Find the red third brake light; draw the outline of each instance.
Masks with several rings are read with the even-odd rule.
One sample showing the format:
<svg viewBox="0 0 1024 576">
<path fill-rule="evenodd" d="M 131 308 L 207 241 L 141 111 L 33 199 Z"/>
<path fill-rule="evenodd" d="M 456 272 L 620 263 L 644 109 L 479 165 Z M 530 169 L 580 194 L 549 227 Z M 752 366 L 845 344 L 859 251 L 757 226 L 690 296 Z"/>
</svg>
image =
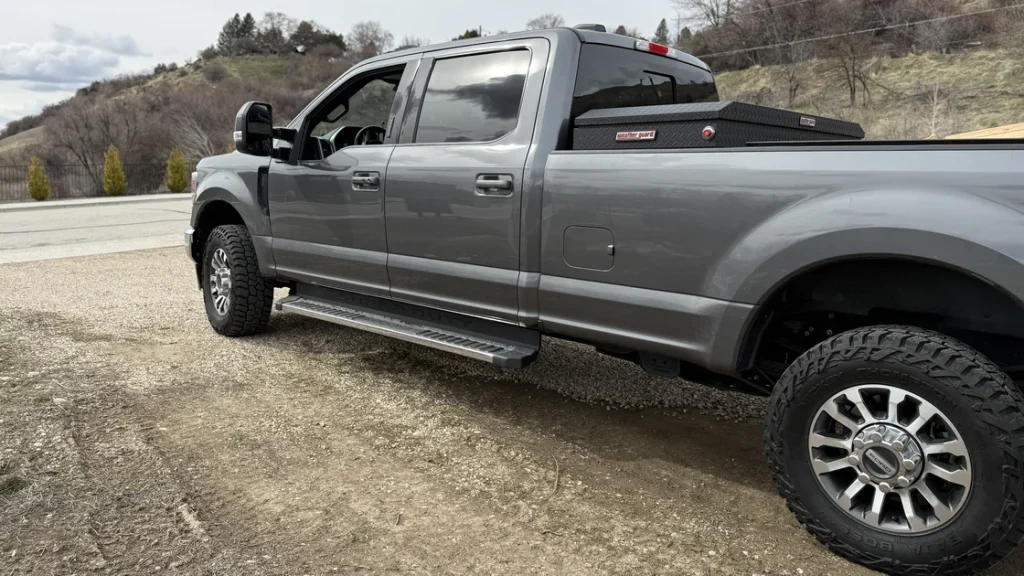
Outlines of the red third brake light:
<svg viewBox="0 0 1024 576">
<path fill-rule="evenodd" d="M 667 56 L 671 51 L 670 47 L 652 42 L 641 40 L 637 40 L 635 44 L 635 49 L 639 50 Z"/>
</svg>

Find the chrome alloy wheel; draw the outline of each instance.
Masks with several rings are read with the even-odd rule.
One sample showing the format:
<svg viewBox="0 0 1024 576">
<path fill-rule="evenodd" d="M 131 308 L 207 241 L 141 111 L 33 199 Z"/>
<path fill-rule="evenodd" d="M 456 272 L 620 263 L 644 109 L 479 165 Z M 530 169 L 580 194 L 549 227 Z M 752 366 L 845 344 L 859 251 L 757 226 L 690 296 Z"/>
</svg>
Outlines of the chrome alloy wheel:
<svg viewBox="0 0 1024 576">
<path fill-rule="evenodd" d="M 970 457 L 962 437 L 948 417 L 930 402 L 913 393 L 887 385 L 867 384 L 846 389 L 830 398 L 819 410 L 812 421 L 808 441 L 811 465 L 819 483 L 835 504 L 848 515 L 873 528 L 890 533 L 917 534 L 931 531 L 954 519 L 967 501 L 972 482 Z"/>
<path fill-rule="evenodd" d="M 231 270 L 226 252 L 221 248 L 217 248 L 212 255 L 210 270 L 210 294 L 214 309 L 218 315 L 223 316 L 227 314 L 230 304 L 232 283 L 231 276 Z"/>
</svg>

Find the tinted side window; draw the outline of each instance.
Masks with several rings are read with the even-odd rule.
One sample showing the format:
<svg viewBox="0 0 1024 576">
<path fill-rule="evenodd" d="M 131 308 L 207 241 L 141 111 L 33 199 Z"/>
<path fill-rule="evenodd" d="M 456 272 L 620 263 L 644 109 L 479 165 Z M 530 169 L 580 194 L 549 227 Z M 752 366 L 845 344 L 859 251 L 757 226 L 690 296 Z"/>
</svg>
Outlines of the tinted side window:
<svg viewBox="0 0 1024 576">
<path fill-rule="evenodd" d="M 623 48 L 596 44 L 584 44 L 581 52 L 571 114 L 573 119 L 587 111 L 597 109 L 664 104 L 706 102 L 719 100 L 712 74 L 702 69 L 674 59 Z"/>
<path fill-rule="evenodd" d="M 506 52 L 466 56 L 436 61 L 428 81 L 415 138 L 416 143 L 459 142 L 485 142 L 498 139 L 514 130 L 517 124 L 524 87 L 531 57 L 530 51 L 519 50 Z"/>
</svg>

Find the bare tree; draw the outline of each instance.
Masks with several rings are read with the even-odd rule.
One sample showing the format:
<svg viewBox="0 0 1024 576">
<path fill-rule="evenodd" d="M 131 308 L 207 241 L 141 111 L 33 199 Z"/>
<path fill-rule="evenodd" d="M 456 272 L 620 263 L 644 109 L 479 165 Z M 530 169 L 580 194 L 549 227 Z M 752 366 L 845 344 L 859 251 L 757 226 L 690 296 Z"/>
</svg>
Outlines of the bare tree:
<svg viewBox="0 0 1024 576">
<path fill-rule="evenodd" d="M 645 39 L 641 30 L 637 26 L 633 26 L 626 29 L 626 34 L 624 35 L 631 37 L 641 39 Z"/>
<path fill-rule="evenodd" d="M 548 13 L 537 17 L 527 22 L 526 27 L 529 30 L 535 30 L 561 27 L 565 26 L 565 20 L 561 15 L 553 13 Z"/>
<path fill-rule="evenodd" d="M 942 137 L 958 131 L 964 124 L 964 115 L 956 114 L 956 99 L 954 93 L 949 86 L 936 83 L 931 85 L 917 87 L 923 95 L 929 113 L 928 124 L 930 137 Z"/>
<path fill-rule="evenodd" d="M 671 0 L 681 18 L 705 26 L 716 28 L 724 24 L 736 1 L 737 0 Z"/>
<path fill-rule="evenodd" d="M 120 150 L 125 163 L 133 162 L 136 151 L 136 145 L 142 127 L 141 112 L 136 104 L 124 98 L 96 102 L 90 99 L 78 98 L 71 100 L 60 112 L 46 124 L 49 141 L 59 150 L 86 168 L 93 182 L 93 192 L 98 192 L 102 186 L 103 164 L 103 153 L 112 143 Z"/>
<path fill-rule="evenodd" d="M 392 46 L 394 42 L 393 34 L 383 28 L 380 22 L 374 21 L 363 21 L 354 25 L 347 39 L 350 49 L 355 55 L 361 59 L 373 57 L 388 51 Z"/>
<path fill-rule="evenodd" d="M 863 90 L 863 98 L 865 102 L 870 101 L 870 89 L 867 70 L 870 65 L 868 52 L 869 44 L 854 37 L 845 37 L 832 42 L 829 48 L 829 52 L 835 63 L 834 73 L 838 75 L 840 80 L 847 89 L 849 97 L 849 105 L 852 107 L 857 105 L 857 96 L 859 88 Z"/>
<path fill-rule="evenodd" d="M 410 35 L 405 35 L 402 39 L 397 49 L 399 50 L 409 48 L 425 46 L 430 44 L 430 39 L 422 38 Z"/>
<path fill-rule="evenodd" d="M 174 131 L 174 141 L 182 151 L 189 162 L 196 162 L 204 158 L 218 154 L 218 150 L 213 140 L 208 133 L 207 129 L 200 122 L 193 113 L 186 112 L 178 116 L 177 125 Z"/>
</svg>

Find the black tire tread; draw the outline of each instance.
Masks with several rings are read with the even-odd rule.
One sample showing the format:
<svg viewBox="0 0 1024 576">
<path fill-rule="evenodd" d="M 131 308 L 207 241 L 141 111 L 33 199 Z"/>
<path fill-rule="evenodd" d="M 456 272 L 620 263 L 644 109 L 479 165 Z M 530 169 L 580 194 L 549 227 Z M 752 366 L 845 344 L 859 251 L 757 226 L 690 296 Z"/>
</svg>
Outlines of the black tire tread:
<svg viewBox="0 0 1024 576">
<path fill-rule="evenodd" d="M 842 333 L 820 343 L 797 359 L 784 373 L 776 385 L 770 400 L 765 433 L 765 451 L 776 487 L 799 522 L 830 550 L 855 562 L 888 573 L 907 575 L 938 575 L 972 573 L 989 567 L 1008 555 L 1024 537 L 1024 396 L 1018 386 L 990 360 L 975 350 L 943 334 L 905 326 L 875 326 Z M 980 420 L 989 426 L 1004 455 L 1002 464 L 1005 501 L 1000 517 L 993 521 L 973 549 L 957 556 L 948 556 L 933 562 L 909 565 L 896 562 L 890 558 L 862 551 L 844 542 L 832 531 L 816 520 L 793 487 L 784 462 L 782 446 L 784 413 L 810 377 L 847 360 L 866 360 L 872 355 L 882 356 L 881 362 L 910 364 L 932 378 L 951 383 L 972 401 L 972 407 Z"/>
<path fill-rule="evenodd" d="M 220 334 L 231 337 L 250 336 L 264 331 L 269 323 L 274 297 L 274 283 L 260 273 L 256 251 L 248 230 L 244 225 L 223 225 L 214 229 L 207 240 L 204 267 L 210 260 L 210 253 L 218 246 L 224 249 L 229 258 L 232 272 L 232 303 L 229 309 L 227 322 L 220 325 L 210 322 L 214 329 Z"/>
</svg>

